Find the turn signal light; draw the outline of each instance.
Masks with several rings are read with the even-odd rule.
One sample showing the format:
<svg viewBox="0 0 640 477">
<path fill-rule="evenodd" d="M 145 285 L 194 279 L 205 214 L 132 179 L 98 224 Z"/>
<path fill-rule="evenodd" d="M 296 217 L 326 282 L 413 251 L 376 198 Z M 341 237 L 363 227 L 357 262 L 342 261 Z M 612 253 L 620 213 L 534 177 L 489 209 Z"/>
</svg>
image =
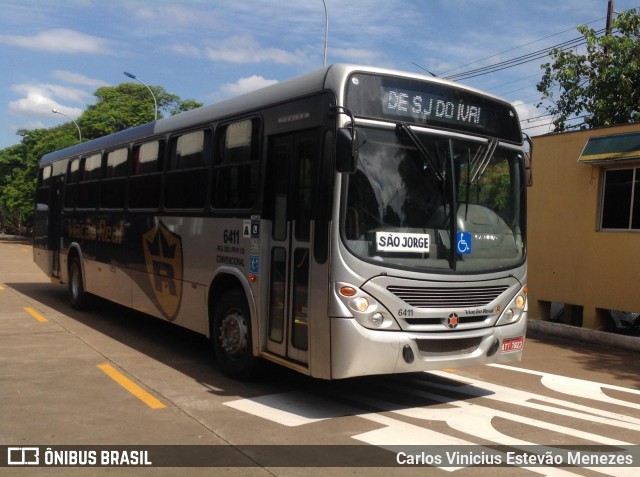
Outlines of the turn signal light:
<svg viewBox="0 0 640 477">
<path fill-rule="evenodd" d="M 348 286 L 344 286 L 340 288 L 339 292 L 342 296 L 349 297 L 355 296 L 357 292 L 355 288 Z"/>
</svg>

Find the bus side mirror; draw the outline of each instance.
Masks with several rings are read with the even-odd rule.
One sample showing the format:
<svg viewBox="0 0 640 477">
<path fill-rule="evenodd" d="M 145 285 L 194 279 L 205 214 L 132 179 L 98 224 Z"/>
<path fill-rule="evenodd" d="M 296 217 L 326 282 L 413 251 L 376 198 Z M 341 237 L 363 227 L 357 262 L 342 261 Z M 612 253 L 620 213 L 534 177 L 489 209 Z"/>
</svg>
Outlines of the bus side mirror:
<svg viewBox="0 0 640 477">
<path fill-rule="evenodd" d="M 336 167 L 338 172 L 352 174 L 356 172 L 358 160 L 358 139 L 357 130 L 354 128 L 339 128 L 337 131 L 336 146 Z"/>
<path fill-rule="evenodd" d="M 529 187 L 533 185 L 532 168 L 532 164 L 533 144 L 531 139 L 528 135 L 524 135 L 524 139 L 528 145 L 528 151 L 525 151 L 524 156 L 525 178 L 525 184 Z"/>
<path fill-rule="evenodd" d="M 526 153 L 524 157 L 525 169 L 525 184 L 529 187 L 533 185 L 533 181 L 531 163 L 531 156 L 529 152 L 527 155 Z"/>
</svg>

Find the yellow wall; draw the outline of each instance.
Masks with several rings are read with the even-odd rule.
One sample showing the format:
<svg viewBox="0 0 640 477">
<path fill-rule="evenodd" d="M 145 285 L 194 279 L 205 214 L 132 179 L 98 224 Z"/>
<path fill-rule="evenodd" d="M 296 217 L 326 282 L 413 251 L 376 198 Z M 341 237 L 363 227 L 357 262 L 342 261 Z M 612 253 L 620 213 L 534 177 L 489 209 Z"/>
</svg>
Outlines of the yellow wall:
<svg viewBox="0 0 640 477">
<path fill-rule="evenodd" d="M 640 232 L 608 232 L 598 231 L 599 212 L 602 166 L 577 163 L 578 158 L 589 137 L 640 131 L 640 124 L 542 136 L 533 138 L 532 166 L 534 182 L 528 193 L 529 318 L 534 319 L 549 319 L 549 302 L 583 306 L 583 327 L 596 329 L 604 327 L 605 313 L 607 309 L 640 312 Z"/>
</svg>

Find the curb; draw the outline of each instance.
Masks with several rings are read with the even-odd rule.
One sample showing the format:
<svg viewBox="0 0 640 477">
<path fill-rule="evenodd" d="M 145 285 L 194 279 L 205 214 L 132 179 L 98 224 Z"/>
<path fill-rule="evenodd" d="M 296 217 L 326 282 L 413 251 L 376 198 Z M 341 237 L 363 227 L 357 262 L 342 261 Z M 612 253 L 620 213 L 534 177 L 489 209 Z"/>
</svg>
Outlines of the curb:
<svg viewBox="0 0 640 477">
<path fill-rule="evenodd" d="M 0 234 L 0 243 L 16 243 L 20 244 L 31 245 L 33 240 L 32 237 L 24 236 L 10 235 Z"/>
<path fill-rule="evenodd" d="M 528 332 L 551 335 L 576 340 L 608 346 L 615 348 L 640 352 L 640 337 L 623 335 L 582 328 L 560 323 L 538 320 L 528 320 L 527 327 Z"/>
</svg>

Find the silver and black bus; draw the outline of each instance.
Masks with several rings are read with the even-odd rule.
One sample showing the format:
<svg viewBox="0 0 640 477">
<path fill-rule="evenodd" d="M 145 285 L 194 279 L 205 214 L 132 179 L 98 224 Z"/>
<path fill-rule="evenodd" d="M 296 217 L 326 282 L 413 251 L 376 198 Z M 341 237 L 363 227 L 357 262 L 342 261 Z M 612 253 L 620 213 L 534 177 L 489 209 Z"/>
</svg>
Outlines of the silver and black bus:
<svg viewBox="0 0 640 477">
<path fill-rule="evenodd" d="M 386 69 L 348 65 L 335 65 L 238 97 L 47 154 L 41 159 L 37 188 L 34 260 L 55 282 L 66 283 L 71 304 L 80 309 L 93 294 L 209 336 L 221 370 L 237 378 L 248 378 L 259 359 L 269 360 L 318 378 L 333 379 L 364 375 L 409 372 L 520 360 L 522 353 L 527 319 L 526 213 L 526 160 L 518 118 L 511 104 L 494 96 L 432 77 Z"/>
</svg>

